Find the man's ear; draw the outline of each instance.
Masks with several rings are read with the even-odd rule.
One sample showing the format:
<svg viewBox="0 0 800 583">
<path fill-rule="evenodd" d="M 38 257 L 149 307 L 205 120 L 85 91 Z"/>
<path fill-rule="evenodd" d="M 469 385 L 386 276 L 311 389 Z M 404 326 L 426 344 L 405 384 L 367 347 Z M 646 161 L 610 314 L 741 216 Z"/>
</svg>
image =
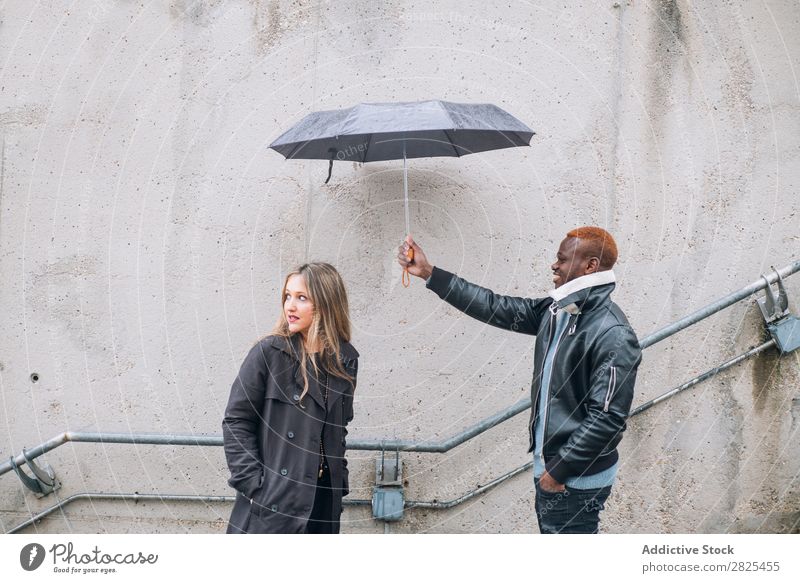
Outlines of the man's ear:
<svg viewBox="0 0 800 583">
<path fill-rule="evenodd" d="M 585 274 L 589 274 L 594 273 L 598 271 L 600 267 L 600 259 L 596 257 L 592 257 L 587 260 L 587 266 L 585 270 Z"/>
</svg>

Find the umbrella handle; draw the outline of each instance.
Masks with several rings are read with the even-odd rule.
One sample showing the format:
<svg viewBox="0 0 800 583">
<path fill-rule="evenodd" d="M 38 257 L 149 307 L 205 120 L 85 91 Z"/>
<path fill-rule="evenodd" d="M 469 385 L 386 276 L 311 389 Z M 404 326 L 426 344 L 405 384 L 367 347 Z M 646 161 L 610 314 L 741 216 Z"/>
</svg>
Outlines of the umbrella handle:
<svg viewBox="0 0 800 583">
<path fill-rule="evenodd" d="M 410 275 L 406 266 L 403 271 L 401 278 L 402 284 L 406 288 L 410 286 Z M 414 252 L 413 248 L 409 248 L 406 253 L 407 258 L 412 262 L 414 257 Z"/>
<path fill-rule="evenodd" d="M 328 184 L 329 181 L 331 177 L 332 171 L 333 162 L 333 158 L 332 157 L 329 161 L 329 165 L 328 174 L 324 184 Z"/>
</svg>

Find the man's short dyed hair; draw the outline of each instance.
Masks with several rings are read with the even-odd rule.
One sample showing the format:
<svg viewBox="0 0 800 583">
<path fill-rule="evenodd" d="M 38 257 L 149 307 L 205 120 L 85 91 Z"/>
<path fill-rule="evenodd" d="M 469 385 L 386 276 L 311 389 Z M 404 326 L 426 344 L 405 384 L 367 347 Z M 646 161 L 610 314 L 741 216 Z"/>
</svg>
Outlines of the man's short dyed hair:
<svg viewBox="0 0 800 583">
<path fill-rule="evenodd" d="M 601 271 L 611 269 L 617 260 L 618 256 L 617 246 L 611 234 L 599 227 L 593 226 L 583 226 L 572 230 L 567 233 L 567 238 L 576 238 L 584 241 L 584 250 L 587 256 L 592 257 L 596 257 L 599 259 Z"/>
</svg>

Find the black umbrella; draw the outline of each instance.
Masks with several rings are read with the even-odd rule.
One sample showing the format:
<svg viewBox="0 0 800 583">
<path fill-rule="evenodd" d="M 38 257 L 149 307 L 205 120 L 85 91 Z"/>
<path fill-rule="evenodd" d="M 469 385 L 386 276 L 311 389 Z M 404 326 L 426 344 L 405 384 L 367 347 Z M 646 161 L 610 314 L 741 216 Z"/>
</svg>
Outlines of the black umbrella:
<svg viewBox="0 0 800 583">
<path fill-rule="evenodd" d="M 463 104 L 435 100 L 421 102 L 375 103 L 360 104 L 348 109 L 315 112 L 308 115 L 268 146 L 290 159 L 322 159 L 330 161 L 326 184 L 330 178 L 334 160 L 364 162 L 404 159 L 404 190 L 406 233 L 410 233 L 410 223 L 407 182 L 406 158 L 453 156 L 458 157 L 473 153 L 519 146 L 528 146 L 534 132 L 524 124 L 501 108 L 491 104 Z"/>
</svg>

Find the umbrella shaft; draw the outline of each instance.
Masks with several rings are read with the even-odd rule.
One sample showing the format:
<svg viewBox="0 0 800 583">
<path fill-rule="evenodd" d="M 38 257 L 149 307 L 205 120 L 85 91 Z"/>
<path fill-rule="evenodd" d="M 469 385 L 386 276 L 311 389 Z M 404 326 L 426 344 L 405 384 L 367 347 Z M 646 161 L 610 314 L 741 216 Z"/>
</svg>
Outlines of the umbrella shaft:
<svg viewBox="0 0 800 583">
<path fill-rule="evenodd" d="M 409 209 L 407 169 L 406 151 L 405 146 L 405 140 L 403 146 L 403 159 L 404 167 L 403 165 L 404 187 L 404 203 L 405 217 L 406 235 L 410 234 L 410 213 Z"/>
</svg>

